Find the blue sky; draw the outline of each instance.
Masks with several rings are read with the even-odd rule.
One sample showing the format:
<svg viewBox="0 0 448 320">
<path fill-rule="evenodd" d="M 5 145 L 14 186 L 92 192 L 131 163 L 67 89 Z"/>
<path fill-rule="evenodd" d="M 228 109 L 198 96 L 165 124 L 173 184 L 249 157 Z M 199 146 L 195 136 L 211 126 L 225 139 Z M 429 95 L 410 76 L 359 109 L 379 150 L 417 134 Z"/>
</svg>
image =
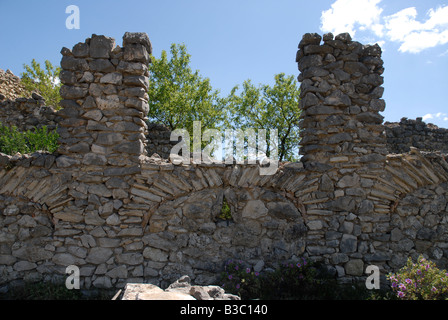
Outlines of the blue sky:
<svg viewBox="0 0 448 320">
<path fill-rule="evenodd" d="M 399 121 L 401 117 L 415 118 L 420 117 L 441 127 L 448 128 L 448 105 L 446 96 L 448 91 L 448 0 L 439 1 L 425 0 L 326 0 L 310 1 L 288 0 L 189 0 L 145 1 L 129 0 L 125 1 L 103 0 L 78 1 L 74 0 L 20 1 L 0 0 L 0 44 L 0 69 L 9 69 L 19 76 L 25 63 L 29 64 L 33 58 L 43 63 L 46 59 L 59 66 L 61 58 L 60 50 L 63 46 L 70 48 L 94 34 L 102 34 L 113 37 L 120 46 L 125 31 L 148 33 L 153 46 L 153 54 L 158 58 L 162 50 L 169 51 L 170 43 L 184 43 L 192 57 L 191 67 L 199 70 L 202 76 L 210 78 L 213 87 L 220 90 L 223 95 L 227 95 L 233 86 L 249 79 L 254 83 L 273 83 L 274 75 L 281 72 L 297 76 L 299 74 L 295 60 L 297 46 L 303 34 L 309 32 L 325 33 L 330 31 L 336 34 L 349 31 L 353 39 L 365 43 L 379 43 L 383 49 L 385 92 L 383 97 L 386 101 L 385 121 Z M 80 11 L 80 29 L 66 29 L 66 20 L 69 15 L 65 12 L 68 5 L 77 5 Z"/>
</svg>

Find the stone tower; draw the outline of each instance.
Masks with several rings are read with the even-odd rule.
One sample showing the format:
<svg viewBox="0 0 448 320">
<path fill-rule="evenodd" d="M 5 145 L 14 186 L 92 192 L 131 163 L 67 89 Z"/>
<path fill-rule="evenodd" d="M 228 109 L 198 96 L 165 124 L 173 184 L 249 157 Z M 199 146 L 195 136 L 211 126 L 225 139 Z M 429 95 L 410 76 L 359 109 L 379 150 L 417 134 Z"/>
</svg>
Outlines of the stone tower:
<svg viewBox="0 0 448 320">
<path fill-rule="evenodd" d="M 60 90 L 62 98 L 61 104 L 63 108 L 59 113 L 64 119 L 59 125 L 60 144 L 59 153 L 67 155 L 67 166 L 81 163 L 87 167 L 92 166 L 96 167 L 105 166 L 110 170 L 122 170 L 132 172 L 132 168 L 138 166 L 140 156 L 145 154 L 145 138 L 147 127 L 145 120 L 149 109 L 147 91 L 149 83 L 148 63 L 150 62 L 151 44 L 146 33 L 132 33 L 126 32 L 123 38 L 123 47 L 116 46 L 113 38 L 94 35 L 83 43 L 76 44 L 72 50 L 63 47 L 62 54 L 60 79 L 63 85 Z"/>
<path fill-rule="evenodd" d="M 384 111 L 385 103 L 381 98 L 383 93 L 383 62 L 381 58 L 381 48 L 377 45 L 363 45 L 359 42 L 353 41 L 347 32 L 334 37 L 331 33 L 323 35 L 323 44 L 321 44 L 322 37 L 318 34 L 306 33 L 300 42 L 296 57 L 300 74 L 298 79 L 301 84 L 301 99 L 299 107 L 302 111 L 301 116 L 302 121 L 301 146 L 302 161 L 307 169 L 322 172 L 334 168 L 359 166 L 363 165 L 369 173 L 383 166 L 387 152 L 384 130 L 382 123 L 383 119 L 379 112 Z"/>
</svg>

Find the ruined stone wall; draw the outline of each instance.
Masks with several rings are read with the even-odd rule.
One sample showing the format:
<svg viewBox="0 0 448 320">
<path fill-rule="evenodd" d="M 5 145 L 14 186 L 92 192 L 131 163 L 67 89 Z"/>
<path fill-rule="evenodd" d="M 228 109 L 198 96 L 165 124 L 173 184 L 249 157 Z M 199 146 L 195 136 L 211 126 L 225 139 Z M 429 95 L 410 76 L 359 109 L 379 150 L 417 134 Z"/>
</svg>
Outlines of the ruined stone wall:
<svg viewBox="0 0 448 320">
<path fill-rule="evenodd" d="M 0 69 L 0 124 L 11 127 L 14 126 L 20 131 L 34 130 L 36 128 L 40 129 L 42 126 L 46 126 L 50 130 L 54 130 L 58 121 L 56 112 L 53 107 L 45 105 L 44 99 L 38 94 L 34 93 L 30 93 L 26 90 L 19 77 L 13 74 L 10 70 L 4 71 Z"/>
<path fill-rule="evenodd" d="M 114 39 L 95 35 L 70 49 L 62 49 L 61 93 L 63 109 L 58 112 L 61 143 L 58 153 L 52 154 L 38 152 L 28 155 L 0 156 L 0 286 L 4 291 L 11 284 L 25 280 L 36 281 L 64 279 L 67 265 L 80 267 L 82 288 L 122 288 L 127 282 L 145 282 L 164 286 L 187 274 L 195 284 L 215 284 L 227 258 L 242 260 L 257 271 L 301 257 L 324 262 L 340 280 L 361 279 L 368 264 L 378 265 L 383 274 L 402 266 L 407 257 L 423 253 L 445 268 L 448 264 L 447 239 L 448 164 L 440 155 L 420 153 L 416 148 L 405 154 L 388 154 L 380 112 L 386 107 L 382 98 L 382 70 L 381 49 L 377 46 L 365 46 L 351 40 L 348 34 L 321 37 L 316 34 L 306 34 L 300 43 L 297 57 L 302 85 L 302 160 L 297 163 L 281 163 L 274 175 L 260 175 L 260 165 L 220 164 L 189 164 L 175 165 L 166 159 L 148 153 L 147 94 L 149 54 L 152 46 L 146 34 L 125 33 L 122 47 L 116 46 Z M 232 219 L 224 220 L 219 217 L 225 199 L 230 208 Z"/>
<path fill-rule="evenodd" d="M 0 68 L 0 100 L 9 99 L 14 100 L 18 98 L 26 96 L 28 93 L 21 81 L 20 77 L 13 74 L 9 69 L 5 71 Z"/>
<path fill-rule="evenodd" d="M 388 149 L 390 153 L 398 153 L 409 152 L 411 147 L 415 147 L 421 150 L 430 152 L 439 151 L 446 154 L 448 153 L 448 129 L 438 127 L 430 123 L 426 124 L 421 118 L 413 119 L 402 118 L 400 122 L 396 123 L 387 122 L 384 124 L 386 132 Z"/>
<path fill-rule="evenodd" d="M 161 158 L 165 159 L 169 159 L 171 149 L 172 149 L 173 145 L 177 143 L 177 141 L 170 142 L 171 130 L 165 126 L 161 124 L 155 123 L 148 123 L 147 148 L 148 155 L 153 155 L 151 154 L 157 153 Z"/>
</svg>

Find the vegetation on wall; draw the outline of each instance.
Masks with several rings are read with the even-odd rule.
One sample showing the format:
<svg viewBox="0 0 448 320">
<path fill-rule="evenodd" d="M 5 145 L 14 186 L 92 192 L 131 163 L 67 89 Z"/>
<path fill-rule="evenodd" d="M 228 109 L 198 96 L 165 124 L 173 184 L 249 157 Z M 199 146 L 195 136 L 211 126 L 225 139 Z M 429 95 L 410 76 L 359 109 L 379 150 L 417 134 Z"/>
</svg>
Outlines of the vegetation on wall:
<svg viewBox="0 0 448 320">
<path fill-rule="evenodd" d="M 29 130 L 25 132 L 21 132 L 15 127 L 11 127 L 11 128 L 0 123 L 0 152 L 10 155 L 13 155 L 17 153 L 25 154 L 37 151 L 47 151 L 51 153 L 57 150 L 58 146 L 58 135 L 55 131 L 49 132 L 46 126 L 42 127 L 41 129 L 37 129 L 33 132 Z"/>
</svg>

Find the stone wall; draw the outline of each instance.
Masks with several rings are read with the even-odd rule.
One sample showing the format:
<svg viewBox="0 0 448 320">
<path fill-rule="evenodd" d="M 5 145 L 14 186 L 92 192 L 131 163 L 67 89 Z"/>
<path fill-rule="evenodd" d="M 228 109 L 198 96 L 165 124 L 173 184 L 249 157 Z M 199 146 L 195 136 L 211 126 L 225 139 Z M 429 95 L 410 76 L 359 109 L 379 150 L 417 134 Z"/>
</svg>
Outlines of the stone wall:
<svg viewBox="0 0 448 320">
<path fill-rule="evenodd" d="M 422 118 L 412 119 L 402 118 L 399 123 L 393 123 L 387 122 L 384 124 L 386 132 L 388 148 L 389 152 L 394 153 L 410 152 L 410 147 L 414 147 L 424 151 L 434 151 L 436 150 L 446 154 L 448 153 L 448 129 L 440 128 L 433 124 L 423 122 Z"/>
<path fill-rule="evenodd" d="M 28 93 L 24 86 L 21 82 L 20 78 L 12 73 L 9 69 L 5 71 L 0 68 L 0 100 L 9 99 L 13 100 L 21 97 L 25 97 Z"/>
<path fill-rule="evenodd" d="M 14 75 L 10 70 L 4 71 L 0 69 L 0 123 L 10 127 L 15 126 L 21 131 L 33 130 L 45 126 L 50 130 L 55 129 L 58 121 L 56 112 L 53 107 L 45 105 L 44 99 L 37 93 L 30 93 L 26 90 L 19 77 Z"/>
<path fill-rule="evenodd" d="M 147 149 L 148 155 L 153 155 L 151 154 L 157 153 L 161 158 L 165 159 L 169 159 L 171 149 L 172 149 L 173 145 L 177 144 L 177 141 L 170 142 L 170 138 L 171 134 L 171 130 L 165 126 L 161 124 L 155 123 L 148 123 L 148 130 L 147 141 L 148 139 Z"/>
<path fill-rule="evenodd" d="M 260 175 L 259 164 L 175 164 L 159 156 L 148 153 L 147 94 L 149 53 L 152 47 L 145 33 L 125 33 L 122 47 L 116 46 L 114 39 L 95 35 L 70 49 L 62 49 L 62 109 L 58 112 L 61 143 L 58 153 L 52 154 L 38 152 L 28 155 L 0 156 L 0 286 L 4 291 L 11 284 L 25 280 L 35 281 L 64 280 L 67 265 L 80 266 L 82 288 L 123 288 L 128 282 L 142 282 L 165 286 L 186 274 L 198 285 L 215 284 L 227 258 L 241 260 L 258 271 L 301 257 L 324 262 L 340 280 L 349 281 L 363 278 L 366 267 L 371 264 L 378 265 L 383 274 L 402 266 L 407 257 L 423 253 L 444 267 L 448 266 L 447 237 L 448 164 L 441 155 L 423 153 L 414 148 L 408 153 L 388 155 L 380 111 L 386 106 L 382 98 L 382 70 L 381 49 L 377 46 L 365 46 L 351 40 L 348 34 L 323 36 L 305 33 L 297 53 L 302 91 L 302 161 L 295 163 L 280 163 L 275 175 Z M 225 199 L 231 210 L 231 220 L 219 218 Z"/>
</svg>

